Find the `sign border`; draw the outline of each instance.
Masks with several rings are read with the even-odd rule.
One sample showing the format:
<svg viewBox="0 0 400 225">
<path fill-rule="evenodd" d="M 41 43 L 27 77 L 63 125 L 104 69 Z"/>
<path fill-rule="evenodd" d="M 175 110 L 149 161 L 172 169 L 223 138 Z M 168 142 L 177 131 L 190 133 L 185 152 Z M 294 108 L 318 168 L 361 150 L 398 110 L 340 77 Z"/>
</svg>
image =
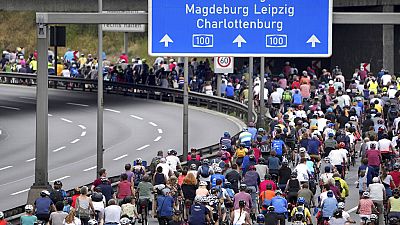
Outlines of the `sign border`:
<svg viewBox="0 0 400 225">
<path fill-rule="evenodd" d="M 328 54 L 311 54 L 313 53 L 307 54 L 262 54 L 256 53 L 258 54 L 244 53 L 245 54 L 239 53 L 222 53 L 224 54 L 216 53 L 154 53 L 152 46 L 152 6 L 153 0 L 149 0 L 148 3 L 148 54 L 151 56 L 175 56 L 188 57 L 192 56 L 201 57 L 216 57 L 221 56 L 226 57 L 224 56 L 231 57 L 258 57 L 281 58 L 293 57 L 298 58 L 328 58 L 332 56 L 332 38 L 333 32 L 332 34 L 333 14 L 333 0 L 329 0 L 328 31 Z"/>
<path fill-rule="evenodd" d="M 215 58 L 217 58 L 217 64 L 222 68 L 226 68 L 231 65 L 232 61 L 231 57 L 229 57 L 221 56 L 223 57 L 219 56 Z M 219 58 L 223 58 L 221 57 L 229 58 L 229 63 L 225 66 L 221 65 L 218 59 Z"/>
</svg>

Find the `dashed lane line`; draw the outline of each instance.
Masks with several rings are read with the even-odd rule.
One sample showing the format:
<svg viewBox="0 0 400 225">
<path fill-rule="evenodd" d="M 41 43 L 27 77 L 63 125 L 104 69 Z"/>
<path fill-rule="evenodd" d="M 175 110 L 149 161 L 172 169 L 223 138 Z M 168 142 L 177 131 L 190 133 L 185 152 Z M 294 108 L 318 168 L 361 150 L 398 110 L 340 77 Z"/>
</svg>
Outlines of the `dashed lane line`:
<svg viewBox="0 0 400 225">
<path fill-rule="evenodd" d="M 125 154 L 124 155 L 117 157 L 113 159 L 115 161 L 119 160 L 128 156 L 129 155 Z"/>
<path fill-rule="evenodd" d="M 49 118 L 50 117 L 54 116 L 52 114 L 48 114 Z"/>
<path fill-rule="evenodd" d="M 162 134 L 163 132 L 163 130 L 161 129 L 157 129 L 159 134 Z"/>
<path fill-rule="evenodd" d="M 56 149 L 53 150 L 53 152 L 57 152 L 62 150 L 66 148 L 66 146 L 61 146 L 63 147 L 60 147 Z"/>
<path fill-rule="evenodd" d="M 84 137 L 86 135 L 86 131 L 84 131 L 81 133 L 81 137 Z"/>
<path fill-rule="evenodd" d="M 20 111 L 22 109 L 13 107 L 5 106 L 0 106 L 0 108 L 12 110 Z"/>
<path fill-rule="evenodd" d="M 122 113 L 120 111 L 106 108 L 103 110 L 116 113 Z"/>
<path fill-rule="evenodd" d="M 150 146 L 151 145 L 146 144 L 148 145 L 145 145 L 141 147 L 136 149 L 138 151 L 140 151 Z"/>
<path fill-rule="evenodd" d="M 139 120 L 143 120 L 143 118 L 135 115 L 130 115 L 131 117 Z"/>
<path fill-rule="evenodd" d="M 15 192 L 9 195 L 14 196 L 20 194 L 21 194 L 30 190 L 29 188 L 27 189 L 26 189 L 19 191 Z"/>
<path fill-rule="evenodd" d="M 78 125 L 81 129 L 85 129 L 87 128 L 83 125 Z"/>
<path fill-rule="evenodd" d="M 88 107 L 90 106 L 85 104 L 74 103 L 68 102 L 70 103 L 66 103 L 66 104 L 75 106 Z"/>
<path fill-rule="evenodd" d="M 8 169 L 14 167 L 10 165 L 8 166 L 7 166 L 0 168 L 0 171 Z"/>
<path fill-rule="evenodd" d="M 86 169 L 82 170 L 85 172 L 88 172 L 89 171 L 97 168 L 97 166 L 93 166 L 91 167 L 90 167 Z"/>
<path fill-rule="evenodd" d="M 157 142 L 163 137 L 159 136 L 155 139 L 154 138 L 154 142 Z"/>
<path fill-rule="evenodd" d="M 61 120 L 67 122 L 68 123 L 72 123 L 72 121 L 64 118 L 60 118 Z"/>
<path fill-rule="evenodd" d="M 74 144 L 80 141 L 80 139 L 78 138 L 74 140 L 69 143 Z"/>
<path fill-rule="evenodd" d="M 36 158 L 33 158 L 26 160 L 26 162 L 31 162 L 36 160 Z"/>
<path fill-rule="evenodd" d="M 50 182 L 52 183 L 56 181 L 61 181 L 70 177 L 71 176 L 64 176 L 59 178 L 58 178 L 51 181 Z"/>
<path fill-rule="evenodd" d="M 159 126 L 153 122 L 149 122 L 149 124 L 155 127 Z"/>
</svg>

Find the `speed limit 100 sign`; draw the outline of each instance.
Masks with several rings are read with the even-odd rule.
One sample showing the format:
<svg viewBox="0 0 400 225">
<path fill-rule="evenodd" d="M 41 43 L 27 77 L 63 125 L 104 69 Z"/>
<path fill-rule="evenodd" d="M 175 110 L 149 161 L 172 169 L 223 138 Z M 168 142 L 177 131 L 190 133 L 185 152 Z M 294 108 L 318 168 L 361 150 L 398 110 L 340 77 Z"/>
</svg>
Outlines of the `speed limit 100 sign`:
<svg viewBox="0 0 400 225">
<path fill-rule="evenodd" d="M 233 73 L 234 65 L 234 57 L 215 57 L 214 60 L 214 72 L 217 73 Z"/>
</svg>

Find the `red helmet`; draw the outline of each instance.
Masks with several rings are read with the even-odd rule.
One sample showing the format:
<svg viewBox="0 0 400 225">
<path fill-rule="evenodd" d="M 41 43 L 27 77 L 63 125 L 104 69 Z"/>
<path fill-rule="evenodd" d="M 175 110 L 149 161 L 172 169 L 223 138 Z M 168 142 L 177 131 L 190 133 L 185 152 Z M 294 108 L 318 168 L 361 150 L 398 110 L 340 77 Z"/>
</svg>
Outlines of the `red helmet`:
<svg viewBox="0 0 400 225">
<path fill-rule="evenodd" d="M 304 106 L 301 104 L 299 106 L 298 104 L 298 109 L 303 109 Z"/>
<path fill-rule="evenodd" d="M 339 148 L 344 148 L 345 147 L 345 143 L 344 142 L 340 142 L 339 144 Z"/>
</svg>

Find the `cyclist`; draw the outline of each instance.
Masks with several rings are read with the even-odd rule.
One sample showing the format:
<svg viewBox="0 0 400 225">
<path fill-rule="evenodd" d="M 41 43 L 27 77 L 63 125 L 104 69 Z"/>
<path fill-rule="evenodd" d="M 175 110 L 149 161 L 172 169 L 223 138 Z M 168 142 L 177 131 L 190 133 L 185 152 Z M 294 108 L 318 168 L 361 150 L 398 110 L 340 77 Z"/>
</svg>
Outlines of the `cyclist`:
<svg viewBox="0 0 400 225">
<path fill-rule="evenodd" d="M 288 181 L 286 185 L 285 192 L 287 194 L 287 198 L 288 202 L 294 205 L 296 203 L 298 191 L 300 190 L 300 183 L 296 176 L 298 176 L 296 172 L 292 172 L 291 177 Z"/>
<path fill-rule="evenodd" d="M 237 204 L 238 207 L 231 213 L 231 221 L 232 225 L 236 225 L 251 224 L 250 217 L 248 212 L 246 209 L 247 207 L 251 207 L 252 206 L 248 206 L 246 201 L 244 200 L 239 200 Z M 236 199 L 235 197 L 235 201 L 236 203 Z"/>
<path fill-rule="evenodd" d="M 330 160 L 332 165 L 335 166 L 336 170 L 341 174 L 342 178 L 344 178 L 345 169 L 347 160 L 347 151 L 345 148 L 345 144 L 344 142 L 340 142 L 338 146 L 340 148 L 332 150 L 328 156 Z"/>
<path fill-rule="evenodd" d="M 46 190 L 42 190 L 40 194 L 40 197 L 36 199 L 34 204 L 35 208 L 35 214 L 38 220 L 45 221 L 43 222 L 48 222 L 50 217 L 50 212 L 52 211 L 56 211 L 55 206 L 52 201 L 49 197 L 50 196 L 50 192 Z"/>
<path fill-rule="evenodd" d="M 165 157 L 168 165 L 170 166 L 171 170 L 175 173 L 177 170 L 178 169 L 182 168 L 181 167 L 180 159 L 177 156 L 177 151 L 173 149 L 169 149 L 167 152 L 167 156 Z"/>
<path fill-rule="evenodd" d="M 266 160 L 263 158 L 259 158 L 258 162 L 259 163 L 253 166 L 256 168 L 257 173 L 258 173 L 261 180 L 262 181 L 264 181 L 265 175 L 266 174 L 268 170 L 268 166 L 266 164 Z"/>
<path fill-rule="evenodd" d="M 31 205 L 26 205 L 25 208 L 25 213 L 24 215 L 20 217 L 20 224 L 23 225 L 33 225 L 37 223 L 38 218 L 34 215 L 33 214 L 34 207 Z"/>
<path fill-rule="evenodd" d="M 338 203 L 332 191 L 330 189 L 327 193 L 327 198 L 322 202 L 321 207 L 322 213 L 322 217 L 324 221 L 329 221 L 330 217 L 334 216 L 333 215 L 334 210 L 337 209 L 337 205 Z"/>
<path fill-rule="evenodd" d="M 137 187 L 140 182 L 142 181 L 143 177 L 146 172 L 146 170 L 144 166 L 141 164 L 143 164 L 143 160 L 141 158 L 137 158 L 135 161 L 135 165 L 133 166 L 133 170 L 134 176 L 133 174 L 134 187 Z"/>
<path fill-rule="evenodd" d="M 383 212 L 384 206 L 383 201 L 386 200 L 386 193 L 384 185 L 381 182 L 380 184 L 380 180 L 378 177 L 374 177 L 372 180 L 373 183 L 368 186 L 368 190 L 370 195 L 370 198 L 373 202 L 375 206 L 376 206 L 379 213 L 379 224 L 383 224 Z"/>
<path fill-rule="evenodd" d="M 275 198 L 274 196 L 271 200 L 271 206 L 275 207 L 274 208 L 274 212 L 277 214 L 277 218 L 280 222 L 280 225 L 285 225 L 286 215 L 288 211 L 288 204 L 287 200 L 283 197 L 282 196 L 282 191 L 280 190 L 276 190 L 275 193 Z"/>
<path fill-rule="evenodd" d="M 291 218 L 292 222 L 301 222 L 304 224 L 312 224 L 311 219 L 311 214 L 309 210 L 305 206 L 305 202 L 304 198 L 298 198 L 297 201 L 297 206 L 292 210 L 291 214 Z"/>
<path fill-rule="evenodd" d="M 363 222 L 365 221 L 369 222 L 372 213 L 373 211 L 377 211 L 371 199 L 369 199 L 370 195 L 369 192 L 364 192 L 361 199 L 359 200 L 359 204 L 356 213 L 359 214 L 360 218 L 361 218 L 360 225 L 367 225 Z"/>
<path fill-rule="evenodd" d="M 56 210 L 56 211 L 51 213 L 50 216 L 49 220 L 49 224 L 54 225 L 63 225 L 63 221 L 68 214 L 64 212 L 63 213 L 64 203 L 60 201 L 59 201 L 55 204 Z"/>
<path fill-rule="evenodd" d="M 277 181 L 280 190 L 284 191 L 285 188 L 287 183 L 290 178 L 292 171 L 289 167 L 288 165 L 289 163 L 287 159 L 285 159 L 282 161 L 282 165 L 278 172 L 278 183 Z"/>
<path fill-rule="evenodd" d="M 188 219 L 189 225 L 205 225 L 205 224 L 210 222 L 210 218 L 209 215 L 210 213 L 207 207 L 204 206 L 204 204 L 202 204 L 202 197 L 200 196 L 196 196 L 194 200 L 194 204 L 192 206 L 191 204 L 190 212 L 189 221 Z"/>
<path fill-rule="evenodd" d="M 171 197 L 170 193 L 170 189 L 166 188 L 165 187 L 162 191 L 162 195 L 158 195 L 157 198 L 157 215 L 158 221 L 160 225 L 168 225 L 172 218 L 173 214 L 174 199 Z"/>
<path fill-rule="evenodd" d="M 347 182 L 343 179 L 342 179 L 338 173 L 335 173 L 333 176 L 333 178 L 335 182 L 335 186 L 339 189 L 340 195 L 340 199 L 337 201 L 343 201 L 344 203 L 345 198 L 349 196 L 349 188 Z"/>
<path fill-rule="evenodd" d="M 240 192 L 236 194 L 235 193 L 234 200 L 234 209 L 236 210 L 240 208 L 239 202 L 242 201 L 244 201 L 245 205 L 244 204 L 244 208 L 249 214 L 252 207 L 252 199 L 250 194 L 246 192 L 247 190 L 247 185 L 245 184 L 241 184 L 240 187 Z"/>
<path fill-rule="evenodd" d="M 343 218 L 344 218 L 346 222 L 352 223 L 356 223 L 357 222 L 352 219 L 347 211 L 345 211 L 345 203 L 343 202 L 339 202 L 337 207 L 339 208 L 337 210 L 342 214 L 340 214 L 342 219 Z"/>
<path fill-rule="evenodd" d="M 151 202 L 153 186 L 150 182 L 151 181 L 149 176 L 147 175 L 146 174 L 143 178 L 143 182 L 142 180 L 138 185 L 137 189 L 138 197 L 138 210 L 137 208 L 138 214 L 142 214 L 143 213 L 142 210 L 144 208 L 148 215 L 148 209 L 151 204 Z"/>
<path fill-rule="evenodd" d="M 278 177 L 279 171 L 279 169 L 281 165 L 281 161 L 279 157 L 279 155 L 277 158 L 277 154 L 275 150 L 273 150 L 271 151 L 271 155 L 267 160 L 268 170 L 270 175 L 273 176 Z"/>
<path fill-rule="evenodd" d="M 206 184 L 208 183 L 204 181 L 200 181 L 199 184 L 199 186 L 197 190 L 196 191 L 196 196 L 208 196 L 209 192 L 207 189 L 208 184 Z"/>
<path fill-rule="evenodd" d="M 199 182 L 200 181 L 205 181 L 208 185 L 210 182 L 211 174 L 213 173 L 213 169 L 209 164 L 209 160 L 207 159 L 203 159 L 202 164 L 198 169 L 197 174 Z"/>
<path fill-rule="evenodd" d="M 266 175 L 265 173 L 265 177 L 264 181 L 262 181 L 259 185 L 259 191 L 260 193 L 266 190 L 267 185 L 271 185 L 272 186 L 272 190 L 274 191 L 278 188 L 277 187 L 275 183 L 271 178 L 271 175 L 267 173 Z"/>
<path fill-rule="evenodd" d="M 225 176 L 220 173 L 222 173 L 222 169 L 220 167 L 216 167 L 215 169 L 215 173 L 212 175 L 211 176 L 211 187 L 215 187 L 216 185 L 216 181 L 219 179 L 223 181 L 225 180 Z"/>
<path fill-rule="evenodd" d="M 387 208 L 389 212 L 388 217 L 389 219 L 393 217 L 395 217 L 398 219 L 400 219 L 400 194 L 399 189 L 394 189 L 393 194 L 393 196 L 388 199 L 388 203 Z"/>
</svg>

